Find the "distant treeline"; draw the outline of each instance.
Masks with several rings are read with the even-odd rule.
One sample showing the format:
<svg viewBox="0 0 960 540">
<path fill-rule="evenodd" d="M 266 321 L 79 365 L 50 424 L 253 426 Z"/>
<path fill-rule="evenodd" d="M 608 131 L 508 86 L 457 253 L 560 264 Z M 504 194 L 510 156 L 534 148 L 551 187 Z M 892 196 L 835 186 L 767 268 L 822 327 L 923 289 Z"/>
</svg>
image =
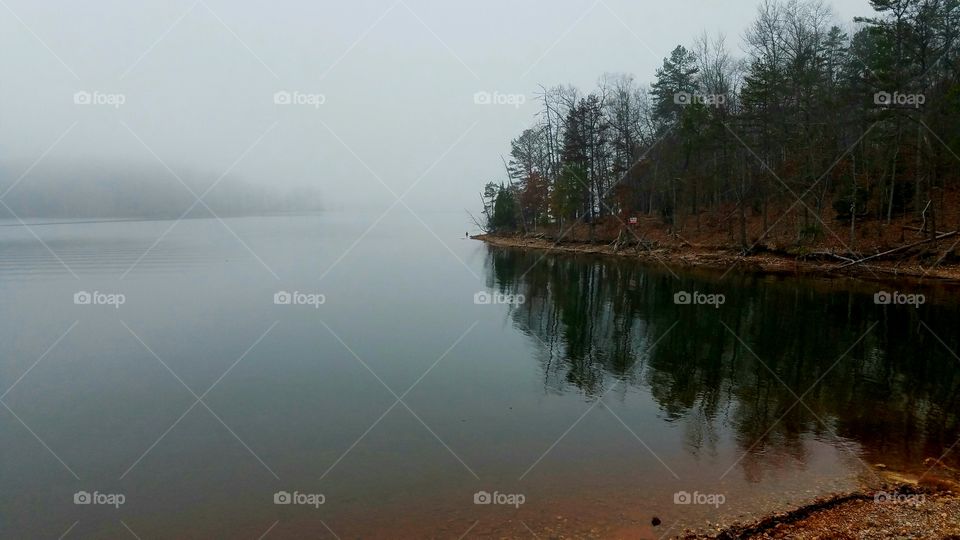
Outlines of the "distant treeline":
<svg viewBox="0 0 960 540">
<path fill-rule="evenodd" d="M 650 86 L 642 87 L 629 75 L 605 75 L 588 95 L 568 85 L 541 89 L 536 123 L 512 141 L 507 183 L 490 182 L 483 191 L 485 223 L 492 231 L 527 230 L 547 225 L 564 230 L 565 225 L 639 213 L 658 215 L 670 226 L 706 211 L 723 211 L 739 224 L 739 242 L 746 246 L 746 213 L 774 222 L 787 208 L 804 217 L 796 226 L 813 235 L 822 234 L 820 216 L 844 220 L 852 238 L 860 221 L 917 217 L 932 236 L 960 185 L 960 60 L 958 56 L 960 0 L 871 0 L 875 15 L 857 19 L 849 31 L 837 24 L 825 3 L 806 0 L 766 0 L 743 36 L 743 58 L 734 55 L 723 37 L 702 36 L 689 47 L 677 46 L 663 62 Z"/>
<path fill-rule="evenodd" d="M 0 166 L 0 194 L 13 186 L 2 199 L 7 208 L 0 204 L 0 218 L 157 218 L 179 218 L 193 206 L 185 217 L 210 217 L 212 211 L 220 217 L 274 213 L 312 211 L 321 209 L 320 196 L 316 190 L 305 188 L 286 189 L 254 184 L 229 177 L 223 179 L 202 198 L 209 209 L 197 201 L 191 190 L 199 197 L 217 181 L 217 176 L 181 175 L 182 183 L 164 169 L 142 165 L 102 164 L 50 164 L 46 162 L 16 183 L 24 167 Z"/>
</svg>

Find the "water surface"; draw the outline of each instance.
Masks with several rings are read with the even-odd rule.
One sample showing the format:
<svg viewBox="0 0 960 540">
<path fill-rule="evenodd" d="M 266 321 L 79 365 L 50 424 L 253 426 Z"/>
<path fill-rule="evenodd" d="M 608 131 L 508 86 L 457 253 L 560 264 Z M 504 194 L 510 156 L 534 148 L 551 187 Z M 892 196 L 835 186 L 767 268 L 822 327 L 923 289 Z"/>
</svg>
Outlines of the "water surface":
<svg viewBox="0 0 960 540">
<path fill-rule="evenodd" d="M 438 537 L 589 535 L 657 538 L 668 531 L 790 507 L 826 492 L 851 489 L 873 476 L 869 463 L 913 467 L 946 451 L 958 438 L 958 319 L 952 290 L 925 289 L 927 303 L 919 307 L 875 305 L 873 294 L 884 287 L 846 282 L 692 273 L 623 261 L 500 250 L 463 238 L 464 216 L 421 214 L 424 223 L 398 210 L 370 228 L 379 215 L 326 214 L 314 216 L 54 224 L 0 227 L 0 379 L 3 383 L 0 533 L 3 537 L 119 537 L 166 538 L 251 537 Z M 124 494 L 120 508 L 73 504 L 80 491 Z M 324 494 L 321 507 L 273 504 L 276 491 Z M 724 294 L 720 308 L 675 304 L 679 291 Z M 478 491 L 524 495 L 521 507 L 473 504 Z M 123 293 L 123 305 L 76 305 L 75 292 Z M 277 291 L 324 294 L 323 305 L 276 305 Z M 724 495 L 722 506 L 674 504 L 678 492 Z M 523 304 L 475 304 L 479 292 L 523 295 Z"/>
</svg>

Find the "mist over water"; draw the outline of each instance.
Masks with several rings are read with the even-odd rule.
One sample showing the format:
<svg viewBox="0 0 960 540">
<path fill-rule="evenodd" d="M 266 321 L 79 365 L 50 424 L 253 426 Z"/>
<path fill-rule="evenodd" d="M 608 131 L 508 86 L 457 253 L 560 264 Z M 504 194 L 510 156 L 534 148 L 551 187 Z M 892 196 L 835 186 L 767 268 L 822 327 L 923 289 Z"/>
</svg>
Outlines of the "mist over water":
<svg viewBox="0 0 960 540">
<path fill-rule="evenodd" d="M 28 165 L 12 164 L 0 170 L 0 193 L 4 194 L 0 218 L 23 219 L 164 218 L 168 219 L 218 216 L 261 215 L 272 213 L 315 211 L 323 208 L 322 195 L 317 187 L 271 186 L 262 182 L 252 182 L 237 178 L 192 172 L 178 173 L 169 171 L 161 164 L 80 161 L 74 162 L 59 162 L 51 159 L 30 169 L 29 179 L 15 173 L 19 170 L 28 169 Z"/>
</svg>

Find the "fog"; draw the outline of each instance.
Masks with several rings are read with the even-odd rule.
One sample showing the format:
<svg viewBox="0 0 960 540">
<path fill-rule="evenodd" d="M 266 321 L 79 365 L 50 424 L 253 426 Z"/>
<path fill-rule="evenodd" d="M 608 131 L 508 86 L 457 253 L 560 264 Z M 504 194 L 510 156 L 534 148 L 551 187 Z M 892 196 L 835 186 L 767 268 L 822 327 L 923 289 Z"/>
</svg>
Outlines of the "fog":
<svg viewBox="0 0 960 540">
<path fill-rule="evenodd" d="M 99 163 L 83 162 L 56 162 L 52 160 L 37 165 L 31 172 L 29 181 L 0 186 L 0 190 L 10 190 L 4 201 L 9 210 L 0 206 L 0 217 L 11 212 L 18 218 L 133 218 L 137 217 L 167 219 L 217 216 L 221 217 L 316 211 L 323 209 L 322 197 L 314 186 L 269 186 L 227 176 L 221 178 L 194 171 L 177 172 L 176 176 L 159 164 L 113 161 Z M 4 178 L 15 178 L 16 166 L 1 172 Z"/>
<path fill-rule="evenodd" d="M 210 195 L 215 210 L 230 213 L 279 210 L 282 201 L 300 201 L 287 209 L 322 208 L 337 210 L 385 210 L 400 196 L 414 211 L 477 209 L 481 185 L 504 177 L 500 156 L 508 152 L 510 139 L 532 120 L 538 85 L 573 84 L 589 91 L 604 72 L 629 73 L 645 84 L 673 46 L 690 43 L 703 31 L 724 33 L 737 55 L 743 30 L 755 14 L 756 3 L 697 0 L 657 2 L 618 0 L 466 3 L 380 0 L 343 3 L 294 1 L 254 3 L 221 0 L 105 1 L 88 2 L 5 0 L 0 5 L 0 180 L 6 205 L 27 215 L 179 215 L 196 200 L 180 182 L 185 180 L 198 195 L 217 182 Z M 838 22 L 849 25 L 854 16 L 871 14 L 867 0 L 832 1 Z M 504 103 L 476 104 L 476 93 L 485 92 Z"/>
</svg>

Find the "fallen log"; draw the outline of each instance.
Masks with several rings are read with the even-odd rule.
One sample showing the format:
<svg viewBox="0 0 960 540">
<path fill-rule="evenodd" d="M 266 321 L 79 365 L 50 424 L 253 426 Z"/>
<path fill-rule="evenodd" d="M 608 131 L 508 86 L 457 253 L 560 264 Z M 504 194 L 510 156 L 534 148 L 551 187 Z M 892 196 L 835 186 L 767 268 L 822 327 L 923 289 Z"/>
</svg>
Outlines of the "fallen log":
<svg viewBox="0 0 960 540">
<path fill-rule="evenodd" d="M 820 251 L 816 252 L 812 252 L 804 255 L 800 258 L 804 260 L 814 258 L 828 257 L 838 259 L 845 262 L 850 263 L 857 262 L 852 259 L 837 254 L 830 251 Z"/>
<path fill-rule="evenodd" d="M 854 261 L 846 263 L 838 267 L 841 269 L 846 267 L 863 263 L 867 261 L 898 252 L 917 246 L 947 238 L 957 235 L 959 231 L 952 231 L 952 232 L 940 234 L 934 238 L 920 241 L 899 247 L 880 253 Z"/>
</svg>

